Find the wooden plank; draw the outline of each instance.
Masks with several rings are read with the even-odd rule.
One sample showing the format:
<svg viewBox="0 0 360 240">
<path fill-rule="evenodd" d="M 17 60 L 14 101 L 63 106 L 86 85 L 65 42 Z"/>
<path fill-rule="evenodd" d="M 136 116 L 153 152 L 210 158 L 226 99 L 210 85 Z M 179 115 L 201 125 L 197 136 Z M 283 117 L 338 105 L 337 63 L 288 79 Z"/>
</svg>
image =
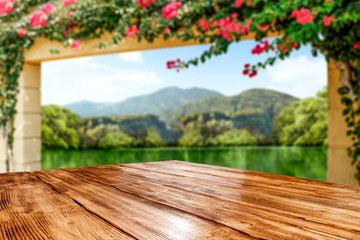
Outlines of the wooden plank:
<svg viewBox="0 0 360 240">
<path fill-rule="evenodd" d="M 51 170 L 45 171 L 31 172 L 35 175 L 52 186 L 56 190 L 74 199 L 88 209 L 89 211 L 94 212 L 113 225 L 139 239 L 215 239 L 256 239 L 255 237 L 249 236 L 240 232 L 222 225 L 173 208 L 171 207 L 148 200 L 134 194 L 130 194 L 119 190 L 111 186 L 81 177 L 75 174 L 67 172 L 63 170 Z M 98 174 L 101 174 L 101 170 Z"/>
<path fill-rule="evenodd" d="M 199 179 L 206 180 L 233 186 L 241 187 L 245 185 L 250 185 L 270 189 L 284 191 L 289 193 L 289 198 L 295 196 L 314 197 L 319 201 L 329 199 L 336 199 L 351 204 L 355 199 L 360 201 L 360 187 L 326 182 L 272 174 L 236 169 L 215 166 L 177 161 L 168 161 L 166 162 L 159 162 L 131 164 L 127 164 L 122 166 L 145 169 L 150 171 L 154 171 Z"/>
<path fill-rule="evenodd" d="M 0 175 L 0 239 L 62 239 L 119 239 L 128 240 L 135 239 L 89 212 L 69 198 L 62 195 L 54 190 L 48 185 L 28 173 L 17 173 Z"/>
<path fill-rule="evenodd" d="M 187 212 L 212 220 L 259 238 L 273 238 L 326 239 L 336 239 L 339 237 L 348 239 L 352 239 L 360 234 L 360 218 L 354 218 L 349 214 L 349 219 L 341 220 L 345 215 L 335 215 L 330 221 L 322 217 L 325 215 L 332 215 L 331 211 L 326 212 L 322 209 L 320 215 L 309 214 L 314 209 L 308 208 L 303 214 L 301 209 L 297 210 L 298 202 L 293 202 L 288 209 L 283 210 L 284 201 L 268 203 L 266 199 L 271 196 L 269 194 L 262 196 L 256 196 L 263 199 L 258 200 L 254 197 L 249 197 L 243 196 L 235 198 L 227 198 L 220 195 L 211 190 L 214 185 L 204 182 L 198 183 L 193 179 L 191 181 L 181 178 L 171 179 L 172 182 L 167 181 L 171 176 L 162 174 L 146 171 L 137 175 L 132 172 L 127 172 L 128 168 L 121 166 L 105 166 L 82 169 L 69 169 L 67 170 L 82 176 L 108 184 L 127 192 L 138 195 L 145 198 L 180 209 Z M 311 217 L 316 218 L 317 221 L 312 221 Z"/>
<path fill-rule="evenodd" d="M 224 185 L 204 180 L 158 172 L 129 167 L 129 165 L 121 166 L 106 166 L 100 167 L 105 177 L 108 184 L 117 184 L 122 177 L 133 178 L 138 181 L 147 181 L 187 191 L 223 198 L 227 200 L 256 203 L 260 206 L 266 206 L 279 210 L 283 210 L 298 216 L 306 216 L 306 219 L 321 222 L 323 219 L 323 213 L 328 212 L 326 220 L 327 224 L 332 221 L 347 224 L 360 221 L 359 210 L 360 212 L 360 204 L 358 200 L 346 205 L 343 202 L 325 198 L 321 200 L 313 197 L 301 197 L 290 195 L 283 190 L 279 191 L 270 190 L 263 186 L 259 187 L 250 185 L 244 185 L 240 188 L 231 186 Z M 78 172 L 89 177 L 96 177 L 90 170 L 84 171 L 80 169 L 73 169 L 70 171 Z"/>
</svg>

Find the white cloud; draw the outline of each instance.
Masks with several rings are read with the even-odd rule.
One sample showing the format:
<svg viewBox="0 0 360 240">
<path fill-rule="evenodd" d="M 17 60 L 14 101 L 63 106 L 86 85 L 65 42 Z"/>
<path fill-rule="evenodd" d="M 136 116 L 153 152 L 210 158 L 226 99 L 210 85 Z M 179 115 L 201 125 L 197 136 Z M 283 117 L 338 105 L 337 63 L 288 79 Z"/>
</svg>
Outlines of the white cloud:
<svg viewBox="0 0 360 240">
<path fill-rule="evenodd" d="M 134 95 L 140 95 L 155 90 L 162 81 L 155 72 L 149 70 L 135 69 L 120 69 L 100 62 L 95 58 L 78 58 L 73 60 L 50 62 L 44 63 L 42 70 L 43 88 L 43 104 L 54 103 L 62 104 L 85 99 L 97 102 L 110 102 L 123 100 Z"/>
<path fill-rule="evenodd" d="M 143 57 L 141 52 L 137 51 L 138 52 L 131 52 L 119 54 L 118 57 L 122 60 L 128 62 L 143 63 Z"/>
<path fill-rule="evenodd" d="M 287 88 L 289 93 L 302 98 L 312 96 L 319 90 L 327 85 L 327 68 L 326 61 L 322 58 L 315 59 L 311 59 L 303 55 L 299 57 L 279 62 L 276 66 L 268 68 L 267 72 L 270 78 L 271 84 L 275 89 L 277 85 L 278 86 L 282 85 Z"/>
</svg>

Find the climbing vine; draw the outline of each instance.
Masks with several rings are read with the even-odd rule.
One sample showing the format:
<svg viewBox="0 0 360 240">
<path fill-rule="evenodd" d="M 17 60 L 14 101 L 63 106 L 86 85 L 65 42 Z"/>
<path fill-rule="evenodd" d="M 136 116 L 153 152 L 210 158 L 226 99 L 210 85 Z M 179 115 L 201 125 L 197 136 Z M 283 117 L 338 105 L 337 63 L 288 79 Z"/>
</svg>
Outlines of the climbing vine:
<svg viewBox="0 0 360 240">
<path fill-rule="evenodd" d="M 348 127 L 348 135 L 352 136 L 353 146 L 349 149 L 349 153 L 360 172 L 360 123 L 359 119 L 360 111 L 359 105 L 360 87 L 360 63 L 356 60 L 360 59 L 360 1 L 342 0 L 185 0 L 178 1 L 164 0 L 43 0 L 0 0 L 0 124 L 3 136 L 6 140 L 8 152 L 8 166 L 11 171 L 12 146 L 14 129 L 13 124 L 15 115 L 18 90 L 18 81 L 24 62 L 24 52 L 31 47 L 35 40 L 40 37 L 55 41 L 62 42 L 63 46 L 79 50 L 84 41 L 99 38 L 106 32 L 112 33 L 112 38 L 97 45 L 98 49 L 117 44 L 124 38 L 135 38 L 141 41 L 153 42 L 157 38 L 177 38 L 183 41 L 194 41 L 200 44 L 209 44 L 209 49 L 199 56 L 187 61 L 176 60 L 167 62 L 167 68 L 179 70 L 205 62 L 214 56 L 226 53 L 232 43 L 241 41 L 243 37 L 251 34 L 259 43 L 250 51 L 255 54 L 269 53 L 270 57 L 263 62 L 246 64 L 240 74 L 255 77 L 259 70 L 287 58 L 296 50 L 311 43 L 313 55 L 323 53 L 327 61 L 335 64 L 341 71 L 341 81 L 344 85 L 338 90 L 342 95 L 342 102 L 345 107 L 344 114 Z M 58 54 L 60 49 L 48 49 L 54 54 Z M 268 38 L 276 34 L 280 37 Z M 356 176 L 360 181 L 360 174 Z"/>
</svg>

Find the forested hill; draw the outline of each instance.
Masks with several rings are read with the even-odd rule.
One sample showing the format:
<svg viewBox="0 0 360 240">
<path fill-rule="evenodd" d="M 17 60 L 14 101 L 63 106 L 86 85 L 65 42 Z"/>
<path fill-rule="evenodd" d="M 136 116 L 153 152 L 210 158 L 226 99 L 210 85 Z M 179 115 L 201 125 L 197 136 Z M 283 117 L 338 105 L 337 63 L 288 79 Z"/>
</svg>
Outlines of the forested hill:
<svg viewBox="0 0 360 240">
<path fill-rule="evenodd" d="M 178 106 L 175 107 L 167 111 L 161 115 L 161 120 L 168 122 L 175 122 L 178 117 L 195 113 L 213 112 L 234 113 L 250 110 L 257 110 L 265 113 L 272 119 L 279 114 L 279 113 L 283 108 L 289 106 L 293 102 L 298 100 L 298 99 L 290 95 L 271 90 L 263 89 L 252 89 L 247 91 L 243 92 L 238 95 L 231 97 L 219 96 L 221 97 L 211 97 L 202 99 Z"/>
<path fill-rule="evenodd" d="M 224 96 L 220 93 L 215 91 L 199 88 L 182 89 L 175 87 L 171 87 L 162 89 L 151 94 L 130 98 L 121 102 L 110 104 L 98 104 L 85 101 L 66 105 L 64 107 L 69 109 L 81 117 L 108 116 L 115 116 L 134 115 L 149 114 L 160 115 L 173 107 L 188 103 L 197 100 L 209 97 L 215 97 Z"/>
</svg>

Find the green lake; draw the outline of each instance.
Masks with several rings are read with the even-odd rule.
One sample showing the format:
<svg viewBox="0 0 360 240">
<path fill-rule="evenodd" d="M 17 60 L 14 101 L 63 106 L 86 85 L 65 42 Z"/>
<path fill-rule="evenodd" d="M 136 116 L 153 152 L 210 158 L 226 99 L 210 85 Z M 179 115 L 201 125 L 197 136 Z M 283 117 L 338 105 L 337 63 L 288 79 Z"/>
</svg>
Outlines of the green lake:
<svg viewBox="0 0 360 240">
<path fill-rule="evenodd" d="M 44 150 L 42 153 L 42 166 L 43 170 L 50 169 L 79 167 L 105 165 L 144 162 L 149 162 L 169 160 L 178 160 L 243 169 L 306 178 L 326 181 L 327 163 L 327 152 L 326 148 L 277 147 L 235 147 L 233 148 L 203 148 L 195 149 L 173 148 L 145 149 L 109 150 Z"/>
</svg>

